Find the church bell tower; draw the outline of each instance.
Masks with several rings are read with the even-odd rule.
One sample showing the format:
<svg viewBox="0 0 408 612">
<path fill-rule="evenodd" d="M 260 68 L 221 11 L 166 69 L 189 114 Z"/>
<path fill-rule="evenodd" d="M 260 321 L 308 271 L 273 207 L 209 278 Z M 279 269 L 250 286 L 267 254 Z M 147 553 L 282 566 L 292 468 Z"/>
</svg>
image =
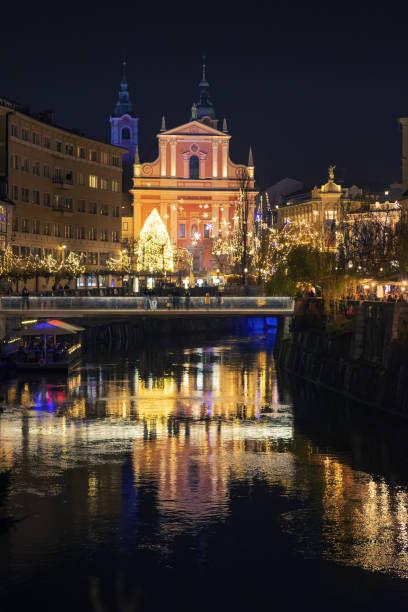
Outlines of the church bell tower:
<svg viewBox="0 0 408 612">
<path fill-rule="evenodd" d="M 111 130 L 111 135 L 110 140 L 111 144 L 123 147 L 127 149 L 127 153 L 123 154 L 123 162 L 127 162 L 134 163 L 138 144 L 138 123 L 139 119 L 135 116 L 129 94 L 126 73 L 126 61 L 123 61 L 122 68 L 122 77 L 118 94 L 118 98 L 113 112 L 110 118 Z"/>
</svg>

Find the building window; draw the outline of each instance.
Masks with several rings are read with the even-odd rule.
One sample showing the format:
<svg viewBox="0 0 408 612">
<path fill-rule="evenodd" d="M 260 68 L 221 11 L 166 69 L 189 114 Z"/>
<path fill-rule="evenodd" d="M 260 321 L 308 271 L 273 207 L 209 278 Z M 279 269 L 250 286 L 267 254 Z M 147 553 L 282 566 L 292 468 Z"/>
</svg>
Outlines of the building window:
<svg viewBox="0 0 408 612">
<path fill-rule="evenodd" d="M 12 155 L 11 158 L 11 168 L 16 169 L 20 168 L 19 167 L 19 159 L 17 155 Z"/>
<path fill-rule="evenodd" d="M 33 144 L 40 146 L 40 135 L 41 134 L 34 132 L 32 134 L 32 140 Z"/>
<path fill-rule="evenodd" d="M 85 212 L 85 200 L 81 199 L 82 200 L 78 200 L 78 212 Z"/>
<path fill-rule="evenodd" d="M 21 198 L 23 202 L 29 202 L 29 190 L 26 188 L 22 188 L 21 191 Z"/>
<path fill-rule="evenodd" d="M 61 168 L 55 167 L 54 169 L 53 182 L 58 183 L 62 183 L 62 172 Z"/>
<path fill-rule="evenodd" d="M 185 238 L 185 231 L 186 227 L 184 223 L 180 223 L 179 226 L 179 237 L 181 238 Z"/>
<path fill-rule="evenodd" d="M 129 141 L 131 136 L 130 129 L 127 127 L 123 127 L 121 133 L 121 139 L 124 140 Z"/>
<path fill-rule="evenodd" d="M 40 205 L 40 192 L 37 190 L 33 190 L 33 204 L 38 205 Z"/>
<path fill-rule="evenodd" d="M 74 154 L 74 146 L 71 144 L 66 144 L 65 147 L 65 154 L 68 155 L 73 156 Z"/>
<path fill-rule="evenodd" d="M 43 145 L 44 147 L 49 149 L 51 148 L 51 144 L 50 137 L 48 136 L 44 136 L 43 139 Z"/>
<path fill-rule="evenodd" d="M 28 141 L 29 139 L 29 130 L 26 128 L 22 128 L 22 131 L 21 136 L 23 140 Z"/>
<path fill-rule="evenodd" d="M 100 264 L 101 266 L 106 264 L 106 263 L 109 258 L 109 253 L 101 252 L 100 255 Z"/>
<path fill-rule="evenodd" d="M 22 246 L 21 249 L 21 255 L 23 258 L 31 256 L 30 255 L 30 247 L 24 246 Z"/>
<path fill-rule="evenodd" d="M 22 171 L 27 172 L 29 172 L 29 160 L 27 159 L 23 159 L 22 161 L 22 165 L 21 167 Z"/>
<path fill-rule="evenodd" d="M 61 237 L 61 224 L 57 223 L 54 223 L 53 230 L 53 232 L 55 237 Z"/>
<path fill-rule="evenodd" d="M 87 255 L 87 264 L 92 265 L 97 265 L 98 263 L 98 253 L 96 252 L 88 252 Z"/>
<path fill-rule="evenodd" d="M 191 226 L 191 236 L 193 239 L 198 232 L 198 229 L 197 224 L 196 226 L 195 224 Z"/>
<path fill-rule="evenodd" d="M 38 161 L 34 161 L 36 162 L 33 162 L 32 170 L 34 175 L 39 176 L 40 174 L 40 163 Z"/>
<path fill-rule="evenodd" d="M 89 214 L 97 214 L 97 204 L 92 202 L 88 205 Z"/>
<path fill-rule="evenodd" d="M 107 241 L 108 239 L 108 231 L 106 230 L 101 230 L 100 236 L 100 240 L 103 241 Z"/>
<path fill-rule="evenodd" d="M 78 146 L 77 149 L 77 156 L 81 158 L 81 159 L 85 159 L 85 148 L 81 146 Z"/>
<path fill-rule="evenodd" d="M 29 229 L 29 222 L 27 218 L 22 218 L 21 223 L 21 231 L 25 233 L 28 233 Z"/>
<path fill-rule="evenodd" d="M 90 152 L 89 150 L 89 160 L 95 162 L 97 161 L 97 152 L 95 150 L 91 150 Z"/>
<path fill-rule="evenodd" d="M 119 156 L 113 155 L 112 158 L 112 165 L 118 167 L 120 166 L 120 160 Z"/>
<path fill-rule="evenodd" d="M 81 185 L 85 185 L 85 178 L 84 174 L 80 173 L 78 173 L 78 184 Z"/>
<path fill-rule="evenodd" d="M 11 136 L 18 138 L 19 137 L 19 133 L 18 126 L 14 124 L 12 124 L 11 127 Z"/>
<path fill-rule="evenodd" d="M 100 157 L 100 159 L 101 163 L 106 164 L 108 164 L 109 160 L 109 156 L 107 152 L 101 152 Z"/>
<path fill-rule="evenodd" d="M 96 189 L 98 186 L 98 177 L 95 175 L 89 175 L 89 187 L 92 188 Z"/>
<path fill-rule="evenodd" d="M 112 191 L 115 192 L 120 192 L 120 182 L 116 180 L 112 180 Z"/>
<path fill-rule="evenodd" d="M 108 204 L 103 204 L 101 205 L 101 209 L 100 211 L 102 216 L 108 216 L 109 214 L 109 209 Z"/>
<path fill-rule="evenodd" d="M 56 151 L 61 153 L 62 151 L 62 142 L 58 141 L 56 141 Z"/>
<path fill-rule="evenodd" d="M 96 232 L 96 228 L 94 227 L 90 227 L 89 230 L 89 239 L 92 240 L 96 240 L 97 238 Z"/>
<path fill-rule="evenodd" d="M 72 230 L 72 225 L 70 224 L 65 224 L 64 229 L 64 237 L 67 238 L 72 238 L 73 235 Z"/>
<path fill-rule="evenodd" d="M 65 201 L 65 209 L 69 211 L 73 211 L 73 200 L 70 198 L 66 198 Z"/>
<path fill-rule="evenodd" d="M 77 239 L 85 239 L 85 228 L 81 226 L 78 226 L 77 229 Z"/>
<path fill-rule="evenodd" d="M 54 199 L 53 208 L 56 209 L 60 209 L 62 208 L 63 200 L 61 195 L 54 195 Z"/>
<path fill-rule="evenodd" d="M 101 178 L 100 181 L 100 186 L 101 190 L 107 191 L 108 189 L 108 180 L 105 178 Z"/>
<path fill-rule="evenodd" d="M 198 179 L 199 177 L 199 160 L 198 156 L 194 155 L 193 154 L 190 158 L 189 167 L 190 171 L 189 175 L 191 180 L 192 179 Z"/>
<path fill-rule="evenodd" d="M 45 222 L 43 227 L 43 231 L 44 235 L 45 235 L 49 236 L 50 234 L 51 229 L 50 228 L 50 224 L 49 222 Z"/>
<path fill-rule="evenodd" d="M 112 242 L 119 242 L 119 232 L 117 231 L 112 231 Z"/>
<path fill-rule="evenodd" d="M 35 234 L 40 234 L 40 221 L 38 220 L 33 220 L 32 225 L 33 230 L 32 233 Z"/>
<path fill-rule="evenodd" d="M 122 227 L 123 231 L 128 231 L 128 222 L 123 222 Z"/>
<path fill-rule="evenodd" d="M 120 210 L 119 206 L 113 206 L 112 209 L 112 216 L 118 218 L 119 218 L 120 214 Z"/>
<path fill-rule="evenodd" d="M 208 224 L 204 224 L 203 237 L 206 238 L 210 238 L 210 228 Z"/>
<path fill-rule="evenodd" d="M 20 249 L 18 245 L 12 245 L 12 254 L 18 257 L 20 254 Z"/>
<path fill-rule="evenodd" d="M 50 166 L 49 166 L 45 164 L 43 168 L 43 173 L 44 177 L 49 178 L 50 178 L 51 174 L 50 173 Z"/>
<path fill-rule="evenodd" d="M 19 229 L 18 217 L 14 217 L 13 219 L 12 226 L 12 230 L 14 231 L 18 231 Z"/>
<path fill-rule="evenodd" d="M 14 200 L 18 200 L 19 196 L 19 189 L 17 185 L 13 185 L 12 188 L 12 199 Z"/>
<path fill-rule="evenodd" d="M 36 256 L 37 257 L 41 257 L 42 255 L 42 251 L 41 247 L 32 247 L 31 251 L 32 255 Z"/>
</svg>

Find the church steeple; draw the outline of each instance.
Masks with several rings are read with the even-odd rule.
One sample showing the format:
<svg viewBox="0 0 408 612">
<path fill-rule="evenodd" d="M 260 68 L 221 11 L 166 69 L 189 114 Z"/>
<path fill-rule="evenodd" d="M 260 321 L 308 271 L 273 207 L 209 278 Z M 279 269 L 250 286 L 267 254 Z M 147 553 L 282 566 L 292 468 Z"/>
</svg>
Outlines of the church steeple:
<svg viewBox="0 0 408 612">
<path fill-rule="evenodd" d="M 111 130 L 111 144 L 122 147 L 127 150 L 122 157 L 124 164 L 124 169 L 126 161 L 133 165 L 137 154 L 138 138 L 138 119 L 133 112 L 133 110 L 128 89 L 128 84 L 126 72 L 127 64 L 124 60 L 122 63 L 122 75 L 118 97 L 114 110 L 110 118 Z M 125 180 L 125 171 L 123 175 Z"/>
<path fill-rule="evenodd" d="M 192 113 L 191 119 L 195 119 L 201 121 L 207 119 L 213 127 L 216 127 L 217 121 L 215 118 L 215 109 L 210 94 L 209 84 L 207 80 L 206 71 L 206 57 L 204 54 L 202 60 L 202 76 L 199 85 L 199 91 L 200 93 L 199 102 L 193 105 L 195 118 Z"/>
<path fill-rule="evenodd" d="M 125 59 L 122 64 L 122 77 L 118 94 L 118 99 L 114 108 L 113 117 L 120 117 L 126 114 L 132 115 L 133 110 L 128 89 L 128 85 L 126 72 L 127 64 Z"/>
</svg>

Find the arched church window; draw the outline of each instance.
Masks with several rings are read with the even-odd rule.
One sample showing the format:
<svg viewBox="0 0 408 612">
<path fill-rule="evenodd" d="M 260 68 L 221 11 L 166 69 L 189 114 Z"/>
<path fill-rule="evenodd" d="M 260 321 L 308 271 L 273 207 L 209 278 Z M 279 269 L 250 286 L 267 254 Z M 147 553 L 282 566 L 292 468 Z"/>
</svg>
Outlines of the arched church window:
<svg viewBox="0 0 408 612">
<path fill-rule="evenodd" d="M 199 177 L 199 160 L 198 156 L 194 155 L 193 154 L 190 158 L 189 166 L 190 168 L 190 174 L 189 172 L 190 179 L 198 179 Z"/>
<path fill-rule="evenodd" d="M 130 135 L 131 137 L 130 130 L 128 127 L 124 127 L 123 129 L 122 127 L 121 136 L 122 140 L 130 140 Z"/>
<path fill-rule="evenodd" d="M 199 233 L 198 232 L 198 228 L 195 224 L 191 226 L 191 237 L 195 237 L 195 234 Z"/>
</svg>

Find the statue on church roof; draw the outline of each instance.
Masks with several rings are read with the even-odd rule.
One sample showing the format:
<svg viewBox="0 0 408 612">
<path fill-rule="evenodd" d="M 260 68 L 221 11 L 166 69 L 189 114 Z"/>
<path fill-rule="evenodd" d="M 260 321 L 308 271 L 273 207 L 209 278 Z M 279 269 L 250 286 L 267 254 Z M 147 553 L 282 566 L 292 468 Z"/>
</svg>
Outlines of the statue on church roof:
<svg viewBox="0 0 408 612">
<path fill-rule="evenodd" d="M 329 179 L 331 181 L 335 180 L 334 179 L 334 171 L 336 167 L 336 165 L 330 165 L 328 169 Z"/>
</svg>

